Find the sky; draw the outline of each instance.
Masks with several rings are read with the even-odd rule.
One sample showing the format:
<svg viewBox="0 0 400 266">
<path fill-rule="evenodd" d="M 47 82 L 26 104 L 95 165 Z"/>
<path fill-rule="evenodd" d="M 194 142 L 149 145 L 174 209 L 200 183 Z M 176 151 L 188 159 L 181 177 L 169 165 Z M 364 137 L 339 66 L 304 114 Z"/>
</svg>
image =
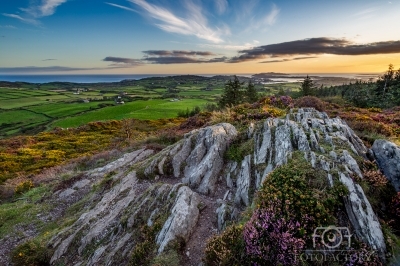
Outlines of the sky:
<svg viewBox="0 0 400 266">
<path fill-rule="evenodd" d="M 295 73 L 372 73 L 383 72 L 390 63 L 400 69 L 400 33 L 398 29 L 400 14 L 400 0 L 299 0 L 293 1 L 239 0 L 31 0 L 0 0 L 0 74 L 250 74 L 268 72 Z"/>
</svg>

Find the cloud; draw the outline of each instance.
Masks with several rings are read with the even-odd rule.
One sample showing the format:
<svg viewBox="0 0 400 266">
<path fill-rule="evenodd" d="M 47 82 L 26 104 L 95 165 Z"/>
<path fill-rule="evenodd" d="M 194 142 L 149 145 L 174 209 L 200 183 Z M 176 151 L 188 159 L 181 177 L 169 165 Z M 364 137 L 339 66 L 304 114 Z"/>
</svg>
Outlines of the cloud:
<svg viewBox="0 0 400 266">
<path fill-rule="evenodd" d="M 25 23 L 31 24 L 36 26 L 40 26 L 40 22 L 36 19 L 41 18 L 47 16 L 53 15 L 55 12 L 57 7 L 62 4 L 68 1 L 66 0 L 41 0 L 40 4 L 37 4 L 37 1 L 31 1 L 30 0 L 31 4 L 28 8 L 19 8 L 28 16 L 20 16 L 22 15 L 3 13 L 4 17 L 5 16 L 17 19 Z"/>
<path fill-rule="evenodd" d="M 284 58 L 286 59 L 281 59 L 275 60 L 263 61 L 259 63 L 277 63 L 291 61 L 302 60 L 307 59 L 318 58 L 316 57 L 311 56 L 309 57 L 299 57 L 288 59 Z"/>
<path fill-rule="evenodd" d="M 123 67 L 128 67 L 137 66 L 145 64 L 176 64 L 199 63 L 211 63 L 224 62 L 229 59 L 226 57 L 214 57 L 217 55 L 208 51 L 196 51 L 174 50 L 148 50 L 143 52 L 144 56 L 142 59 L 138 59 L 115 57 L 108 56 L 102 61 L 107 61 L 115 63 L 110 66 Z"/>
<path fill-rule="evenodd" d="M 146 51 L 143 51 L 144 54 L 151 56 L 211 56 L 215 55 L 214 53 L 207 51 L 193 51 L 175 50 L 150 50 Z"/>
<path fill-rule="evenodd" d="M 25 66 L 23 67 L 0 67 L 0 73 L 13 74 L 33 73 L 54 72 L 63 72 L 76 71 L 91 70 L 95 70 L 102 69 L 104 68 L 75 68 L 71 67 L 55 66 L 44 67 L 30 66 Z"/>
<path fill-rule="evenodd" d="M 45 60 L 41 60 L 44 61 L 54 61 L 58 59 L 43 59 Z"/>
<path fill-rule="evenodd" d="M 0 28 L 15 29 L 17 29 L 17 27 L 10 25 L 0 25 Z M 5 15 L 4 12 L 3 15 Z"/>
<path fill-rule="evenodd" d="M 143 60 L 145 60 L 151 63 L 156 64 L 175 64 L 196 63 L 211 63 L 224 62 L 228 59 L 225 57 L 216 58 L 208 59 L 204 59 L 195 57 L 191 57 L 181 56 L 182 57 L 176 56 L 173 56 L 169 57 L 148 57 Z"/>
<path fill-rule="evenodd" d="M 137 11 L 131 8 L 124 6 L 112 3 L 106 2 L 103 3 L 110 5 L 111 6 L 112 6 L 126 10 L 134 12 L 138 13 L 137 12 Z"/>
<path fill-rule="evenodd" d="M 198 44 L 199 47 L 209 48 L 213 48 L 227 50 L 234 50 L 236 51 L 241 50 L 250 49 L 258 45 L 259 43 L 259 41 L 254 40 L 253 43 L 246 43 L 242 45 L 228 44 Z"/>
<path fill-rule="evenodd" d="M 40 5 L 31 5 L 30 7 L 26 8 L 21 8 L 21 10 L 30 14 L 35 18 L 39 18 L 53 15 L 55 12 L 57 7 L 66 2 L 68 1 L 66 0 L 42 0 Z"/>
<path fill-rule="evenodd" d="M 210 28 L 207 24 L 208 24 L 207 20 L 202 13 L 202 8 L 189 0 L 184 2 L 186 10 L 188 11 L 186 20 L 177 16 L 167 9 L 160 6 L 154 5 L 149 3 L 144 0 L 128 0 L 137 5 L 147 12 L 147 15 L 159 22 L 155 25 L 164 31 L 186 35 L 192 35 L 197 37 L 197 38 L 206 40 L 215 43 L 219 43 L 223 42 L 220 36 L 222 33 L 220 29 L 215 30 Z"/>
<path fill-rule="evenodd" d="M 230 59 L 229 62 L 234 63 L 256 60 L 271 57 L 279 57 L 288 56 L 307 55 L 329 54 L 338 55 L 360 55 L 383 54 L 400 53 L 400 41 L 392 41 L 380 42 L 361 44 L 357 44 L 345 39 L 338 39 L 321 37 L 319 38 L 314 38 L 267 45 L 255 47 L 253 48 L 239 51 L 239 55 Z"/>
<path fill-rule="evenodd" d="M 264 17 L 263 22 L 264 24 L 271 25 L 275 24 L 275 23 L 280 12 L 280 9 L 274 4 L 273 3 L 271 11 Z"/>
<path fill-rule="evenodd" d="M 109 56 L 105 58 L 101 61 L 111 62 L 115 63 L 110 66 L 125 67 L 132 67 L 142 65 L 143 63 L 141 60 L 128 58 L 116 57 Z"/>
<path fill-rule="evenodd" d="M 216 9 L 217 9 L 217 13 L 221 15 L 227 10 L 228 6 L 228 4 L 227 0 L 216 0 L 214 1 L 215 5 Z"/>
<path fill-rule="evenodd" d="M 378 9 L 376 8 L 367 8 L 369 9 L 365 9 L 358 12 L 353 15 L 354 16 L 364 16 L 372 13 L 376 11 Z"/>
<path fill-rule="evenodd" d="M 221 57 L 209 58 L 217 55 L 213 53 L 208 51 L 196 51 L 174 50 L 149 50 L 142 52 L 146 55 L 142 60 L 152 64 L 174 64 L 197 63 L 210 63 L 225 62 L 227 59 L 227 57 Z"/>
<path fill-rule="evenodd" d="M 25 18 L 15 14 L 2 13 L 2 15 L 7 17 L 14 18 L 26 23 L 34 25 L 40 25 L 40 22 L 35 19 Z"/>
<path fill-rule="evenodd" d="M 256 30 L 265 29 L 275 24 L 277 20 L 280 13 L 280 10 L 276 4 L 272 4 L 269 10 L 265 10 L 264 5 L 260 5 L 260 0 L 250 0 L 245 2 L 245 5 L 238 9 L 239 13 L 237 17 L 238 22 L 246 26 L 243 32 L 250 32 Z"/>
</svg>

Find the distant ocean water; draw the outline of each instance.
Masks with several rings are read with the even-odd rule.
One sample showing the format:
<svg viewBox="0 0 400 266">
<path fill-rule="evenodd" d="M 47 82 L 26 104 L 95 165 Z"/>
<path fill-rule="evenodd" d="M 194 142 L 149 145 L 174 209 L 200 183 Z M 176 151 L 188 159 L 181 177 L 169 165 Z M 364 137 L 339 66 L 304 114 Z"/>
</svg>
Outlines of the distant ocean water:
<svg viewBox="0 0 400 266">
<path fill-rule="evenodd" d="M 151 77 L 170 76 L 168 75 L 0 75 L 0 81 L 19 82 L 39 83 L 58 82 L 88 83 L 113 82 L 118 82 L 127 79 L 132 79 L 136 80 Z"/>
</svg>

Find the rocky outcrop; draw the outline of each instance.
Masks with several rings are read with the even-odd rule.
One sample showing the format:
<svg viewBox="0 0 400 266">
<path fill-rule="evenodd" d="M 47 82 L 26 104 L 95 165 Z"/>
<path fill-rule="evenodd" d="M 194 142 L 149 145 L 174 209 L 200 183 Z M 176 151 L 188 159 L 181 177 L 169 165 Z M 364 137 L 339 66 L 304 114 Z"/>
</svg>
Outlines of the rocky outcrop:
<svg viewBox="0 0 400 266">
<path fill-rule="evenodd" d="M 231 124 L 223 123 L 192 131 L 185 135 L 184 139 L 162 151 L 153 158 L 144 163 L 144 175 L 148 176 L 161 175 L 172 176 L 176 178 L 181 178 L 181 182 L 187 184 L 191 188 L 202 194 L 208 194 L 214 191 L 216 182 L 224 163 L 223 156 L 230 141 L 237 136 L 237 130 Z"/>
<path fill-rule="evenodd" d="M 203 128 L 187 133 L 183 139 L 154 155 L 152 151 L 143 149 L 125 155 L 121 158 L 100 168 L 88 172 L 71 187 L 58 190 L 54 196 L 64 200 L 78 193 L 84 188 L 87 192 L 81 212 L 50 240 L 49 245 L 54 251 L 51 260 L 52 265 L 64 264 L 81 265 L 126 265 L 131 253 L 140 242 L 140 228 L 159 226 L 154 241 L 159 255 L 168 248 L 169 244 L 176 240 L 190 241 L 191 237 L 196 231 L 197 223 L 205 220 L 201 207 L 201 199 L 211 200 L 210 195 L 215 195 L 214 207 L 207 209 L 207 219 L 214 219 L 219 231 L 223 230 L 229 221 L 236 219 L 241 211 L 252 204 L 254 193 L 264 182 L 268 182 L 267 177 L 275 168 L 287 163 L 295 152 L 300 152 L 312 167 L 325 172 L 328 186 L 333 187 L 339 183 L 345 185 L 349 193 L 343 197 L 348 221 L 357 237 L 379 252 L 382 257 L 386 249 L 381 227 L 372 207 L 359 184 L 354 181 L 354 177 L 363 178 L 358 162 L 366 158 L 368 150 L 345 122 L 338 118 L 330 119 L 326 114 L 307 108 L 290 112 L 285 118 L 270 118 L 258 124 L 252 124 L 242 137 L 249 147 L 241 160 L 225 162 L 224 155 L 230 144 L 239 134 L 231 124 L 224 123 Z M 385 150 L 384 155 L 397 154 L 398 148 L 390 152 Z M 151 181 L 161 178 L 168 183 L 157 183 Z M 377 161 L 381 152 L 373 148 Z M 95 191 L 96 187 L 103 185 L 103 189 Z M 208 217 L 210 213 L 215 213 L 215 217 Z M 93 188 L 94 192 L 89 193 L 89 187 Z"/>
<path fill-rule="evenodd" d="M 241 203 L 247 206 L 251 197 L 251 191 L 260 187 L 270 173 L 277 167 L 288 162 L 293 151 L 301 151 L 313 168 L 325 170 L 328 183 L 332 188 L 338 181 L 347 187 L 349 194 L 345 196 L 345 203 L 348 219 L 358 237 L 375 249 L 377 249 L 383 258 L 386 248 L 382 231 L 379 221 L 361 187 L 352 180 L 351 176 L 363 177 L 357 161 L 363 160 L 367 158 L 368 149 L 364 146 L 362 142 L 346 123 L 339 118 L 330 119 L 326 114 L 310 108 L 304 108 L 287 115 L 285 119 L 269 118 L 257 129 L 249 129 L 254 137 L 254 152 L 245 157 L 240 164 L 232 163 L 227 167 L 225 178 L 227 188 L 235 192 L 234 202 L 236 207 Z M 230 201 L 224 201 L 217 211 L 218 223 L 222 225 L 226 223 L 223 218 L 230 219 L 225 213 Z M 249 158 L 253 158 L 250 165 Z"/>
<path fill-rule="evenodd" d="M 376 140 L 371 148 L 374 154 L 377 163 L 381 171 L 392 184 L 398 193 L 400 190 L 400 148 L 395 144 L 385 140 L 379 139 L 381 140 Z"/>
<path fill-rule="evenodd" d="M 85 206 L 77 220 L 69 226 L 64 228 L 50 240 L 49 245 L 54 251 L 50 262 L 55 265 L 61 264 L 88 265 L 104 265 L 127 264 L 127 259 L 138 243 L 141 227 L 145 225 L 150 227 L 157 223 L 163 224 L 167 218 L 162 233 L 158 234 L 162 240 L 159 244 L 164 246 L 178 237 L 187 238 L 196 223 L 198 214 L 196 193 L 180 183 L 174 185 L 168 184 L 151 184 L 147 182 L 138 182 L 135 171 L 129 168 L 150 156 L 154 151 L 141 149 L 124 155 L 123 157 L 102 167 L 92 170 L 85 174 L 85 178 L 73 184 L 72 188 L 68 188 L 56 192 L 55 197 L 65 197 L 66 192 L 75 195 L 77 189 L 90 186 L 94 188 L 103 186 L 110 187 L 107 191 L 101 190 L 90 194 L 82 200 L 82 205 Z M 74 190 L 73 194 L 68 191 Z"/>
</svg>

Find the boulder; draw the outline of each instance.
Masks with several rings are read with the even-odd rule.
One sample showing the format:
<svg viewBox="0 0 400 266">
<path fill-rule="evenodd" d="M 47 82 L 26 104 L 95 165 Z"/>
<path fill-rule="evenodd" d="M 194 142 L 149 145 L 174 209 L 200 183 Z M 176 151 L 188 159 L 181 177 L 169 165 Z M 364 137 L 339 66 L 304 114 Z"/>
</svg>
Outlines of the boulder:
<svg viewBox="0 0 400 266">
<path fill-rule="evenodd" d="M 371 149 L 372 149 L 374 155 L 377 163 L 381 171 L 392 184 L 398 193 L 400 190 L 400 148 L 393 143 L 385 140 L 380 139 L 375 141 Z"/>
</svg>

